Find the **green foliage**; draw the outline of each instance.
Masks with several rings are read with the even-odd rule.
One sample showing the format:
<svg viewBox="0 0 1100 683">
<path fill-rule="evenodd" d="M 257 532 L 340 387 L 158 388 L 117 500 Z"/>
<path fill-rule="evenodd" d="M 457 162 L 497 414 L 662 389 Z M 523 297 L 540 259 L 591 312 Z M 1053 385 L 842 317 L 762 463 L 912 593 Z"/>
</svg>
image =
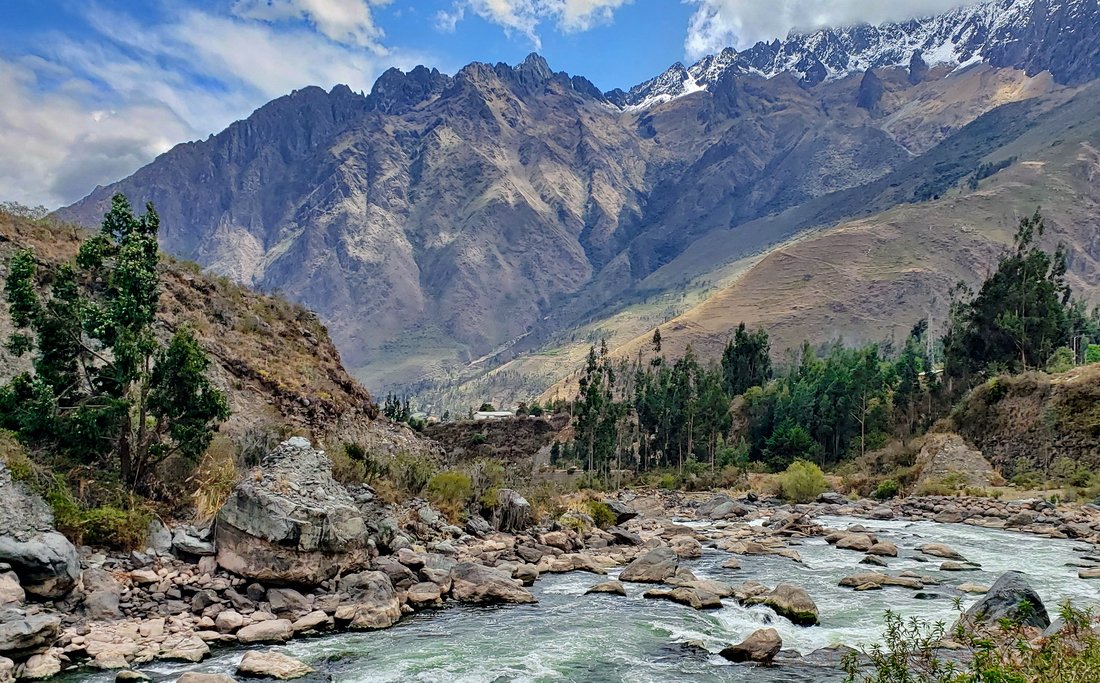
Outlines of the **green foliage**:
<svg viewBox="0 0 1100 683">
<path fill-rule="evenodd" d="M 1038 212 L 1021 220 L 1015 238 L 1015 249 L 1001 259 L 996 270 L 984 283 L 976 295 L 970 297 L 965 293 L 952 304 L 949 330 L 944 342 L 946 370 L 950 375 L 963 378 L 995 369 L 1017 372 L 1046 366 L 1056 349 L 1069 344 L 1071 291 L 1066 281 L 1066 252 L 1060 245 L 1052 256 L 1036 244 L 1045 231 L 1045 222 Z"/>
<path fill-rule="evenodd" d="M 407 453 L 399 453 L 390 464 L 388 468 L 389 477 L 400 490 L 411 496 L 416 496 L 422 493 L 436 471 L 434 463 L 427 459 L 414 456 Z"/>
<path fill-rule="evenodd" d="M 1062 373 L 1071 370 L 1075 365 L 1075 356 L 1073 350 L 1067 347 L 1058 347 L 1047 363 L 1046 371 L 1052 373 Z"/>
<path fill-rule="evenodd" d="M 617 517 L 613 510 L 605 503 L 601 501 L 589 500 L 585 505 L 588 514 L 593 520 L 597 527 L 604 529 L 616 525 Z"/>
<path fill-rule="evenodd" d="M 723 352 L 721 363 L 725 390 L 730 397 L 742 394 L 751 387 L 762 386 L 771 378 L 772 372 L 769 337 L 766 331 L 761 329 L 753 333 L 748 333 L 743 321 L 738 327 L 733 338 L 727 344 Z"/>
<path fill-rule="evenodd" d="M 428 499 L 453 516 L 457 511 L 466 506 L 473 496 L 474 487 L 470 477 L 463 472 L 452 470 L 445 470 L 432 476 L 427 484 L 425 492 Z"/>
<path fill-rule="evenodd" d="M 491 403 L 485 402 L 479 407 L 478 412 L 495 412 L 496 410 Z"/>
<path fill-rule="evenodd" d="M 1088 364 L 1100 363 L 1100 344 L 1089 344 L 1086 349 L 1085 353 L 1084 362 Z"/>
<path fill-rule="evenodd" d="M 879 484 L 873 493 L 873 497 L 879 500 L 885 500 L 896 497 L 900 491 L 900 485 L 898 481 L 894 479 L 886 479 Z"/>
<path fill-rule="evenodd" d="M 117 501 L 98 505 L 88 505 L 76 498 L 63 477 L 55 476 L 50 486 L 45 492 L 45 498 L 52 508 L 56 529 L 78 545 L 90 545 L 116 550 L 130 550 L 142 547 L 148 537 L 148 527 L 152 517 L 148 511 L 131 499 L 119 496 Z"/>
<path fill-rule="evenodd" d="M 811 502 L 828 489 L 828 485 L 822 470 L 816 464 L 803 460 L 795 460 L 779 477 L 781 490 L 784 497 L 792 501 L 802 503 Z"/>
<path fill-rule="evenodd" d="M 906 620 L 896 613 L 887 612 L 883 641 L 863 650 L 862 658 L 854 652 L 845 658 L 843 665 L 849 683 L 1084 683 L 1100 680 L 1100 635 L 1096 632 L 1097 621 L 1092 611 L 1076 609 L 1066 602 L 1058 612 L 1063 627 L 1053 636 L 1036 638 L 1023 623 L 1028 610 L 1018 609 L 1014 617 L 983 629 L 970 628 L 964 619 L 950 633 L 942 622 L 932 623 L 916 618 Z M 946 636 L 962 648 L 948 656 L 940 647 Z"/>
<path fill-rule="evenodd" d="M 123 195 L 116 195 L 97 235 L 81 245 L 75 263 L 41 269 L 31 251 L 18 251 L 10 261 L 5 290 L 14 330 L 7 347 L 17 355 L 32 353 L 33 373 L 20 374 L 0 390 L 0 426 L 12 430 L 28 447 L 49 449 L 77 462 L 117 470 L 123 482 L 131 488 L 144 488 L 149 474 L 165 459 L 175 454 L 194 461 L 205 450 L 218 423 L 229 415 L 226 400 L 204 377 L 209 364 L 191 333 L 180 329 L 163 349 L 156 339 L 154 324 L 160 296 L 157 239 L 159 219 L 151 205 L 137 218 Z"/>
</svg>

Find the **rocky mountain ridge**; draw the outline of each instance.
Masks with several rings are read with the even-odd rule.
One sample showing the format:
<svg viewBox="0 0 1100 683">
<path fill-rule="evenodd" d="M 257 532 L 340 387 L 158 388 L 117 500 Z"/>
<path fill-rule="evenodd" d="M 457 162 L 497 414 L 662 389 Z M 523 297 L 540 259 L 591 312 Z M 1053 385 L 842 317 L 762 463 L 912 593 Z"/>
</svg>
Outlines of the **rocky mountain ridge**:
<svg viewBox="0 0 1100 683">
<path fill-rule="evenodd" d="M 958 142 L 948 142 L 954 133 L 1001 106 L 1039 97 L 1064 98 L 1074 90 L 1048 74 L 978 63 L 959 71 L 907 54 L 904 63 L 813 83 L 734 63 L 748 53 L 725 52 L 689 68 L 680 67 L 633 93 L 651 104 L 639 108 L 622 92 L 602 93 L 585 78 L 554 71 L 536 54 L 516 65 L 473 63 L 451 76 L 423 67 L 387 71 L 365 97 L 344 87 L 302 89 L 270 103 L 207 141 L 179 145 L 127 179 L 96 191 L 58 216 L 94 226 L 113 192 L 122 191 L 136 203 L 152 200 L 165 220 L 164 249 L 263 291 L 280 291 L 318 312 L 354 376 L 377 391 L 420 392 L 489 373 L 509 360 L 573 337 L 585 326 L 661 296 L 680 297 L 692 282 L 811 230 L 866 212 L 863 187 L 873 194 L 877 211 L 899 202 L 922 202 L 949 190 L 995 151 L 1004 134 L 993 124 Z M 1091 4 L 1075 0 L 1059 10 L 1061 16 L 1088 20 Z M 683 311 L 681 303 L 649 314 L 648 329 Z M 1002 118 L 1017 135 L 1034 122 L 1005 112 Z M 559 373 L 523 390 L 530 398 L 561 377 Z M 1038 12 L 1039 0 L 1019 0 L 1014 6 Z M 703 253 L 700 246 L 718 241 L 724 248 Z M 596 328 L 584 335 L 607 336 Z"/>
<path fill-rule="evenodd" d="M 957 69 L 979 63 L 1022 70 L 1031 76 L 1049 70 L 1060 84 L 1078 85 L 1100 77 L 1100 38 L 1094 28 L 1100 23 L 1100 7 L 1095 0 L 985 0 L 936 15 L 874 26 L 866 24 L 804 32 L 792 31 L 785 39 L 759 43 L 741 52 L 729 47 L 714 55 L 709 55 L 687 68 L 679 62 L 658 76 L 628 90 L 608 92 L 608 98 L 621 106 L 643 108 L 704 89 L 714 89 L 726 74 L 753 74 L 770 79 L 786 72 L 807 87 L 876 69 L 904 66 L 917 81 L 926 76 L 929 67 L 946 66 Z"/>
</svg>

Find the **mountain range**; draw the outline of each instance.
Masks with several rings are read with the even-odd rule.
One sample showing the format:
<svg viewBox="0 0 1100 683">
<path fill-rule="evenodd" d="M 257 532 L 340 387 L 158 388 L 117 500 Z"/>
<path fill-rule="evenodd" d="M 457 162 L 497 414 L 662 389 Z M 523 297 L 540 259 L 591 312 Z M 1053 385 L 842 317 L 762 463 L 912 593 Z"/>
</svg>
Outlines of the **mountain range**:
<svg viewBox="0 0 1100 683">
<path fill-rule="evenodd" d="M 739 52 L 728 49 L 688 67 L 679 64 L 628 91 L 602 92 L 585 78 L 554 71 L 534 53 L 519 65 L 471 63 L 451 77 L 429 68 L 385 71 L 368 94 L 308 87 L 275 100 L 208 140 L 180 144 L 132 175 L 58 212 L 61 218 L 95 226 L 115 191 L 155 204 L 162 217 L 162 248 L 246 284 L 285 295 L 319 312 L 351 372 L 375 392 L 414 392 L 435 411 L 530 398 L 569 378 L 590 343 L 603 338 L 628 355 L 659 325 L 672 348 L 693 344 L 711 353 L 740 321 L 771 327 L 777 348 L 842 336 L 854 340 L 882 338 L 946 307 L 948 289 L 957 281 L 978 281 L 1010 238 L 1016 216 L 1041 204 L 1052 212 L 1050 240 L 1066 242 L 1077 292 L 1094 301 L 1100 288 L 1096 174 L 1100 17 L 1097 0 L 994 0 L 903 23 L 798 33 Z"/>
</svg>

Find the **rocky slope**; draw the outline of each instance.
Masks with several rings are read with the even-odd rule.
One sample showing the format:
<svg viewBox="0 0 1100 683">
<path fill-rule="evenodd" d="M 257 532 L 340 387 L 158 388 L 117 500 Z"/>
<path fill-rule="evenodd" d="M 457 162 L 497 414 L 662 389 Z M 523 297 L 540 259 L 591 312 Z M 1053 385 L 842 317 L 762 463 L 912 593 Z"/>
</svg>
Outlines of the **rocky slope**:
<svg viewBox="0 0 1100 683">
<path fill-rule="evenodd" d="M 376 419 L 377 409 L 368 392 L 346 372 L 323 324 L 306 308 L 276 297 L 261 295 L 226 278 L 204 276 L 194 264 L 167 259 L 161 273 L 162 295 L 158 321 L 164 337 L 183 324 L 191 327 L 214 362 L 211 369 L 214 380 L 228 396 L 232 413 L 222 430 L 238 436 L 248 430 L 291 430 L 309 434 L 319 440 L 353 439 L 382 453 L 434 451 L 434 447 L 407 430 Z M 78 227 L 46 221 L 33 221 L 0 212 L 0 263 L 4 263 L 17 248 L 32 248 L 41 262 L 54 263 L 74 257 L 81 241 L 88 235 Z M 0 382 L 27 368 L 28 360 L 12 357 L 6 348 L 0 349 Z M 0 333 L 5 339 L 10 332 L 6 303 L 0 301 Z M 6 274 L 0 268 L 0 285 Z"/>
<path fill-rule="evenodd" d="M 431 393 L 437 412 L 475 404 L 449 388 L 482 379 L 509 360 L 586 335 L 617 334 L 596 324 L 656 297 L 671 296 L 674 315 L 684 312 L 679 295 L 714 286 L 717 270 L 785 242 L 801 232 L 943 195 L 1003 142 L 1004 134 L 1021 134 L 1037 120 L 1010 108 L 1023 99 L 1063 97 L 1096 75 L 1095 0 L 995 0 L 935 17 L 901 24 L 802 34 L 740 53 L 726 51 L 690 67 L 679 66 L 628 93 L 602 93 L 584 78 L 553 71 L 537 54 L 515 66 L 473 63 L 451 77 L 425 68 L 385 72 L 368 95 L 306 88 L 274 101 L 211 139 L 178 146 L 125 180 L 94 192 L 58 215 L 86 224 L 94 223 L 116 190 L 139 202 L 152 199 L 165 219 L 164 248 L 262 290 L 278 290 L 318 311 L 356 377 L 373 387 Z M 560 362 L 542 378 L 504 383 L 531 396 L 573 366 Z M 947 143 L 948 137 L 999 107 L 1009 107 L 980 134 Z"/>
</svg>

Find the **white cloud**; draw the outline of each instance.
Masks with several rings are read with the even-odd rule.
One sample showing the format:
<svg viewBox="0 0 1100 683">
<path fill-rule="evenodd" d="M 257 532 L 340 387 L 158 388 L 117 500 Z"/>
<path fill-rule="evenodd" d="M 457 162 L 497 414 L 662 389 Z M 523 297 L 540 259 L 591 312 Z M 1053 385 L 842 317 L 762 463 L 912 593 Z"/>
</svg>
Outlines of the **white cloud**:
<svg viewBox="0 0 1100 683">
<path fill-rule="evenodd" d="M 272 22 L 304 19 L 312 23 L 318 31 L 332 41 L 366 47 L 383 54 L 386 50 L 379 42 L 384 34 L 374 21 L 371 6 L 388 4 L 389 0 L 237 0 L 232 10 L 235 15 L 241 18 Z"/>
<path fill-rule="evenodd" d="M 90 4 L 83 14 L 92 32 L 81 38 L 50 34 L 38 55 L 0 61 L 0 167 L 0 199 L 55 207 L 75 201 L 99 184 L 110 183 L 129 174 L 175 143 L 217 132 L 272 99 L 309 84 L 329 88 L 341 82 L 360 92 L 369 90 L 378 74 L 389 66 L 409 67 L 433 61 L 423 55 L 360 45 L 352 30 L 362 37 L 372 35 L 362 15 L 325 13 L 320 8 L 363 4 L 303 0 L 294 5 L 310 8 L 309 18 L 316 30 L 302 23 L 284 24 L 277 18 L 252 19 L 191 10 L 175 13 L 159 24 L 141 25 L 128 16 Z M 286 3 L 270 3 L 273 12 Z"/>
<path fill-rule="evenodd" d="M 436 24 L 439 29 L 448 32 L 454 31 L 456 24 L 462 20 L 468 10 L 486 20 L 501 26 L 509 33 L 518 33 L 528 38 L 537 49 L 542 45 L 537 31 L 541 24 L 549 22 L 564 32 L 586 31 L 597 25 L 611 22 L 616 9 L 633 2 L 633 0 L 457 0 L 450 11 L 442 10 L 436 14 Z"/>
<path fill-rule="evenodd" d="M 970 3 L 975 0 L 812 0 L 688 0 L 698 5 L 691 19 L 685 43 L 685 51 L 690 59 L 696 59 L 706 54 L 718 52 L 725 47 L 747 48 L 759 41 L 785 37 L 791 29 L 809 30 L 830 26 L 843 26 L 863 22 L 874 24 L 936 14 L 958 6 Z"/>
</svg>

